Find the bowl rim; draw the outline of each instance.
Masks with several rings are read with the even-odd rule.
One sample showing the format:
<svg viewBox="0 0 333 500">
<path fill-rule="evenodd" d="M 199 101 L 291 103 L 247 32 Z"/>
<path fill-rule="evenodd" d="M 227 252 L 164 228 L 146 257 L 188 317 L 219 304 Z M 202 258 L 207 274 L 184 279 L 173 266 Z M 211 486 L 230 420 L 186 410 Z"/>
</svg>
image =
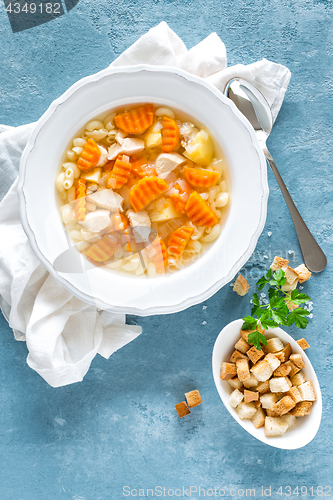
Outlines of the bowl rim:
<svg viewBox="0 0 333 500">
<path fill-rule="evenodd" d="M 58 98 L 52 102 L 50 106 L 35 124 L 21 157 L 19 170 L 18 195 L 21 222 L 30 244 L 35 254 L 53 278 L 59 282 L 74 295 L 83 301 L 102 309 L 117 313 L 133 314 L 140 316 L 146 316 L 179 312 L 208 299 L 221 288 L 233 279 L 237 272 L 246 262 L 254 251 L 258 239 L 264 227 L 267 213 L 267 203 L 269 192 L 267 177 L 266 161 L 251 125 L 231 100 L 225 97 L 223 93 L 214 86 L 202 78 L 175 67 L 167 66 L 157 66 L 140 64 L 133 66 L 111 66 L 101 71 L 83 78 L 76 82 Z M 169 306 L 157 306 L 141 309 L 131 306 L 113 306 L 96 297 L 90 295 L 78 289 L 64 277 L 58 274 L 52 265 L 39 248 L 36 235 L 29 223 L 24 190 L 27 163 L 30 154 L 34 147 L 41 130 L 60 105 L 67 101 L 70 97 L 84 86 L 114 74 L 129 73 L 138 73 L 141 72 L 163 72 L 175 74 L 190 82 L 196 83 L 204 87 L 229 107 L 247 130 L 253 146 L 258 155 L 259 161 L 262 192 L 260 207 L 260 216 L 257 227 L 251 238 L 247 249 L 235 263 L 227 275 L 219 279 L 202 293 L 188 297 L 180 303 Z"/>
<path fill-rule="evenodd" d="M 311 380 L 315 386 L 316 390 L 317 400 L 315 403 L 317 407 L 316 412 L 319 416 L 312 418 L 315 422 L 312 429 L 304 440 L 298 445 L 286 445 L 284 441 L 279 441 L 279 437 L 267 439 L 265 435 L 261 435 L 257 433 L 264 428 L 256 429 L 252 426 L 250 430 L 245 427 L 242 420 L 238 416 L 230 405 L 226 403 L 224 396 L 221 394 L 222 390 L 219 386 L 220 381 L 220 365 L 223 359 L 219 360 L 218 370 L 217 367 L 218 360 L 216 358 L 219 346 L 228 328 L 236 327 L 240 331 L 243 320 L 237 319 L 227 324 L 219 333 L 214 344 L 212 355 L 212 370 L 214 382 L 218 393 L 221 400 L 226 409 L 238 424 L 247 432 L 262 443 L 275 448 L 290 450 L 302 448 L 311 442 L 315 437 L 320 427 L 322 416 L 322 396 L 319 382 L 315 371 L 311 362 L 306 354 L 293 338 L 284 330 L 280 328 L 269 328 L 265 333 L 270 337 L 275 335 L 279 337 L 280 331 L 284 334 L 290 343 L 294 352 L 300 353 L 312 373 Z M 233 344 L 227 346 L 226 351 L 233 348 Z M 311 413 L 309 416 L 304 418 L 311 418 Z"/>
</svg>

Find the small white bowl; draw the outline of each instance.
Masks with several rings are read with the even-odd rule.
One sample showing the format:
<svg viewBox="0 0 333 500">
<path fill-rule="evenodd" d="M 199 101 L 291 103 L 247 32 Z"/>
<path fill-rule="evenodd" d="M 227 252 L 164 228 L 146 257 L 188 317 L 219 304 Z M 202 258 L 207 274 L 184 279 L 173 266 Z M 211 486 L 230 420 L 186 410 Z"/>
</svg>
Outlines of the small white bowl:
<svg viewBox="0 0 333 500">
<path fill-rule="evenodd" d="M 292 348 L 293 353 L 297 353 L 301 354 L 305 363 L 305 368 L 301 370 L 304 372 L 307 379 L 312 381 L 317 395 L 317 401 L 313 403 L 313 407 L 310 415 L 298 418 L 296 424 L 279 437 L 267 438 L 264 432 L 264 428 L 255 429 L 251 420 L 244 420 L 240 419 L 235 410 L 229 403 L 229 399 L 232 389 L 228 382 L 220 380 L 220 366 L 223 361 L 229 361 L 231 355 L 234 350 L 234 345 L 240 337 L 240 332 L 243 320 L 239 319 L 234 321 L 229 324 L 221 331 L 216 340 L 213 351 L 212 360 L 213 375 L 215 384 L 222 401 L 229 412 L 236 421 L 250 434 L 264 443 L 273 447 L 284 449 L 298 449 L 308 444 L 315 436 L 320 426 L 322 411 L 322 399 L 321 392 L 317 377 L 309 359 L 304 352 L 293 338 L 280 328 L 266 330 L 266 338 L 279 337 L 284 344 L 290 343 Z"/>
<path fill-rule="evenodd" d="M 214 87 L 203 80 L 178 69 L 148 66 L 110 68 L 79 81 L 54 102 L 37 123 L 22 156 L 20 167 L 20 178 L 18 191 L 22 224 L 34 252 L 54 278 L 80 299 L 104 309 L 119 312 L 140 315 L 161 314 L 177 312 L 207 299 L 232 279 L 252 254 L 265 223 L 267 206 L 268 191 L 266 163 L 252 127 L 231 101 Z M 152 279 L 141 279 L 99 267 L 88 268 L 84 273 L 59 273 L 53 266 L 55 259 L 69 248 L 68 241 L 60 216 L 55 187 L 55 180 L 61 157 L 70 140 L 91 119 L 114 108 L 140 102 L 152 102 L 172 107 L 193 117 L 207 128 L 224 151 L 229 166 L 231 178 L 231 202 L 227 219 L 220 235 L 207 252 L 194 263 L 169 276 L 163 276 Z M 82 257 L 77 251 L 73 258 L 80 262 Z"/>
</svg>

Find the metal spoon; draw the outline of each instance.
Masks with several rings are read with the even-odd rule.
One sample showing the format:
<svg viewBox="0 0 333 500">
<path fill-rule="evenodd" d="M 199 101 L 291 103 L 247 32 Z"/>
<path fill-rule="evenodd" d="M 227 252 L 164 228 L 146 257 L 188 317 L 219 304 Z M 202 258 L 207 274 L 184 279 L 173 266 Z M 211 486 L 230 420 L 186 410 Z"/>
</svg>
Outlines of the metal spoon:
<svg viewBox="0 0 333 500">
<path fill-rule="evenodd" d="M 254 128 L 258 141 L 279 185 L 291 215 L 299 241 L 306 266 L 313 272 L 321 272 L 326 266 L 327 260 L 325 255 L 312 235 L 298 211 L 270 154 L 266 145 L 266 141 L 272 129 L 273 122 L 270 108 L 265 98 L 257 89 L 244 79 L 238 78 L 234 78 L 227 83 L 224 92 L 225 95 L 230 98 L 249 121 Z"/>
</svg>

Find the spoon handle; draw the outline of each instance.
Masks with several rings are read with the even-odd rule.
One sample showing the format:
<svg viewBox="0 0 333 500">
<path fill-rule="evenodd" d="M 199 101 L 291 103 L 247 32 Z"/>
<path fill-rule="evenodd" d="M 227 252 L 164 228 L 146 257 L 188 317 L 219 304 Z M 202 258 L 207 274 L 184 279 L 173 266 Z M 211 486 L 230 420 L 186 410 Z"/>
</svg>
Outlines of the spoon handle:
<svg viewBox="0 0 333 500">
<path fill-rule="evenodd" d="M 264 154 L 272 170 L 283 195 L 291 215 L 299 241 L 302 253 L 307 267 L 314 272 L 321 272 L 326 267 L 327 259 L 325 255 L 311 233 L 308 228 L 296 207 L 282 178 L 275 163 L 266 146 L 264 146 L 263 149 Z"/>
</svg>

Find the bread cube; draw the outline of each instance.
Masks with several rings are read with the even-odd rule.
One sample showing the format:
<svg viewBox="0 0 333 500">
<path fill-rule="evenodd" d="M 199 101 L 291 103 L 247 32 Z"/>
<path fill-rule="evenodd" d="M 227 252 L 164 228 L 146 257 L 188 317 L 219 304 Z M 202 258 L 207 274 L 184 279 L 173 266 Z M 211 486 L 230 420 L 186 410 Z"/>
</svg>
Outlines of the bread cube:
<svg viewBox="0 0 333 500">
<path fill-rule="evenodd" d="M 300 371 L 300 368 L 299 368 L 289 359 L 290 360 L 286 361 L 285 365 L 290 367 L 290 371 L 289 376 L 291 377 L 293 376 Z"/>
<path fill-rule="evenodd" d="M 235 389 L 230 395 L 229 400 L 229 404 L 234 408 L 235 408 L 243 401 L 244 397 L 243 393 L 241 392 L 237 389 Z"/>
<path fill-rule="evenodd" d="M 251 369 L 251 371 L 259 381 L 263 381 L 268 380 L 271 376 L 273 372 L 273 371 L 270 365 L 266 359 L 264 359 L 255 364 Z"/>
<path fill-rule="evenodd" d="M 302 264 L 294 269 L 294 271 L 297 273 L 299 282 L 302 283 L 306 281 L 311 278 L 311 272 L 306 268 L 307 267 L 303 264 Z"/>
<path fill-rule="evenodd" d="M 275 354 L 270 353 L 268 354 L 267 354 L 265 358 L 268 362 L 271 367 L 272 371 L 273 371 L 279 367 L 280 363 L 280 361 L 273 355 Z"/>
<path fill-rule="evenodd" d="M 281 363 L 284 362 L 288 361 L 290 355 L 292 351 L 290 343 L 288 343 L 282 350 L 275 353 L 274 354 L 280 361 Z"/>
<path fill-rule="evenodd" d="M 299 391 L 297 387 L 293 386 L 292 386 L 288 392 L 286 394 L 292 397 L 296 404 L 301 401 L 302 401 L 302 398 Z"/>
<path fill-rule="evenodd" d="M 263 427 L 265 422 L 265 412 L 261 409 L 263 408 L 258 408 L 256 412 L 251 419 L 253 424 L 256 429 Z"/>
<path fill-rule="evenodd" d="M 261 402 L 259 398 L 257 401 L 254 401 L 254 405 L 255 404 L 257 408 L 261 407 Z"/>
<path fill-rule="evenodd" d="M 270 417 L 266 416 L 265 421 L 265 433 L 266 437 L 275 437 L 280 436 L 285 433 L 288 428 L 288 423 L 280 417 Z"/>
<path fill-rule="evenodd" d="M 295 280 L 298 280 L 298 274 L 291 267 L 287 266 L 283 266 L 281 269 L 284 271 L 286 279 L 286 281 L 288 284 L 292 284 Z"/>
<path fill-rule="evenodd" d="M 282 392 L 283 393 L 289 391 L 292 386 L 292 384 L 288 377 L 275 377 L 269 380 L 270 387 L 270 391 L 273 393 L 278 393 Z"/>
<path fill-rule="evenodd" d="M 313 385 L 311 381 L 308 381 L 303 383 L 298 386 L 298 390 L 300 394 L 303 401 L 316 401 L 317 399 L 315 390 Z"/>
<path fill-rule="evenodd" d="M 257 387 L 259 382 L 257 378 L 251 373 L 249 377 L 243 381 L 243 385 L 248 389 L 251 388 L 255 388 Z"/>
<path fill-rule="evenodd" d="M 305 378 L 304 372 L 300 371 L 299 372 L 292 376 L 290 376 L 290 380 L 291 380 L 293 386 L 297 386 L 297 387 L 302 384 L 306 381 L 306 376 Z"/>
<path fill-rule="evenodd" d="M 285 377 L 289 375 L 291 371 L 291 366 L 287 365 L 286 363 L 282 363 L 273 373 L 274 377 Z"/>
<path fill-rule="evenodd" d="M 181 418 L 191 413 L 185 401 L 180 403 L 179 403 L 175 405 L 175 407 L 180 418 Z"/>
<path fill-rule="evenodd" d="M 288 283 L 288 281 L 283 285 L 281 287 L 282 290 L 286 292 L 290 292 L 297 288 L 298 281 L 296 278 L 295 281 L 291 283 Z M 297 305 L 296 307 L 298 307 Z"/>
<path fill-rule="evenodd" d="M 220 378 L 223 380 L 228 380 L 235 377 L 237 375 L 237 371 L 236 366 L 234 363 L 223 362 L 221 363 L 220 374 Z"/>
<path fill-rule="evenodd" d="M 184 394 L 189 408 L 192 408 L 197 406 L 202 403 L 202 399 L 200 394 L 198 390 L 194 390 Z"/>
<path fill-rule="evenodd" d="M 272 338 L 267 340 L 267 345 L 265 346 L 263 346 L 263 348 L 266 353 L 274 353 L 282 350 L 283 348 L 284 350 L 284 345 L 281 340 L 277 337 L 276 338 Z"/>
<path fill-rule="evenodd" d="M 302 417 L 310 414 L 312 407 L 313 403 L 309 401 L 303 401 L 296 404 L 295 408 L 293 408 L 290 412 L 290 414 L 296 417 Z"/>
<path fill-rule="evenodd" d="M 250 349 L 250 345 L 242 338 L 240 338 L 235 345 L 235 349 L 244 354 Z"/>
<path fill-rule="evenodd" d="M 278 417 L 280 416 L 278 412 L 268 409 L 264 410 L 266 411 L 266 415 L 270 417 Z"/>
<path fill-rule="evenodd" d="M 300 369 L 303 368 L 305 368 L 305 364 L 301 355 L 302 354 L 291 354 L 289 360 Z"/>
<path fill-rule="evenodd" d="M 235 363 L 237 359 L 248 359 L 246 355 L 237 350 L 235 350 L 231 356 L 229 361 Z"/>
<path fill-rule="evenodd" d="M 273 353 L 276 358 L 281 362 L 279 363 L 284 363 L 285 359 L 285 357 L 283 351 L 280 351 L 276 353 Z"/>
<path fill-rule="evenodd" d="M 258 362 L 261 358 L 265 356 L 265 353 L 261 350 L 256 349 L 253 345 L 246 353 L 249 358 L 252 362 L 254 364 Z"/>
<path fill-rule="evenodd" d="M 267 409 L 272 409 L 274 405 L 278 400 L 278 398 L 276 394 L 270 393 L 265 393 L 260 396 L 260 400 L 262 405 L 262 408 Z"/>
<path fill-rule="evenodd" d="M 310 347 L 310 346 L 307 341 L 303 338 L 301 339 L 300 339 L 296 341 L 300 347 L 304 350 Z"/>
<path fill-rule="evenodd" d="M 257 410 L 257 407 L 253 404 L 255 403 L 246 403 L 242 402 L 237 406 L 236 411 L 240 419 L 252 419 Z"/>
<path fill-rule="evenodd" d="M 288 266 L 289 262 L 289 260 L 283 258 L 278 256 L 275 256 L 273 262 L 270 267 L 273 271 L 277 271 L 279 269 L 283 267 Z"/>
<path fill-rule="evenodd" d="M 292 427 L 296 422 L 297 420 L 297 418 L 289 413 L 287 413 L 280 418 L 288 424 L 288 428 Z"/>
<path fill-rule="evenodd" d="M 249 403 L 253 401 L 258 401 L 259 399 L 259 393 L 254 391 L 252 391 L 245 389 L 244 392 L 244 401 L 245 403 Z"/>
<path fill-rule="evenodd" d="M 240 274 L 237 278 L 235 282 L 234 281 L 233 289 L 238 295 L 243 296 L 247 294 L 249 290 L 249 285 L 246 279 Z"/>
<path fill-rule="evenodd" d="M 272 407 L 272 411 L 276 412 L 279 416 L 281 416 L 287 413 L 293 408 L 297 405 L 291 396 L 286 395 L 281 399 Z"/>
<path fill-rule="evenodd" d="M 248 359 L 237 359 L 236 362 L 237 375 L 240 381 L 245 381 L 250 375 L 249 367 L 249 363 Z"/>
<path fill-rule="evenodd" d="M 243 385 L 241 381 L 239 380 L 237 376 L 231 379 L 228 379 L 228 382 L 233 389 L 237 389 L 239 390 Z"/>
<path fill-rule="evenodd" d="M 257 391 L 261 394 L 263 394 L 269 392 L 269 380 L 265 380 L 267 381 L 260 382 L 256 388 Z"/>
</svg>

